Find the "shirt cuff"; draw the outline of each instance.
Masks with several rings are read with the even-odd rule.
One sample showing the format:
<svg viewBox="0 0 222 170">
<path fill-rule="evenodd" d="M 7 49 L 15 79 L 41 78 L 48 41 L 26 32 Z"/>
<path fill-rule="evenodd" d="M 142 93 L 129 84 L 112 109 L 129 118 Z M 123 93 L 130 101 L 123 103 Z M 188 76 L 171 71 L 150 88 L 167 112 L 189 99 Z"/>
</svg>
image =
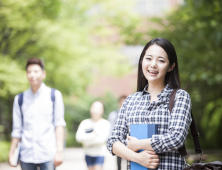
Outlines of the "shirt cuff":
<svg viewBox="0 0 222 170">
<path fill-rule="evenodd" d="M 113 145 L 114 143 L 120 141 L 116 139 L 112 141 L 109 145 L 108 149 L 112 155 L 113 156 L 117 155 L 113 153 Z"/>
<path fill-rule="evenodd" d="M 162 140 L 160 135 L 152 135 L 152 137 L 150 141 L 150 144 L 153 149 L 155 153 L 162 153 L 162 144 L 161 140 Z"/>
<path fill-rule="evenodd" d="M 66 122 L 63 120 L 59 120 L 61 121 L 57 121 L 54 123 L 55 127 L 63 126 L 64 128 L 66 126 Z"/>
<path fill-rule="evenodd" d="M 112 155 L 114 156 L 117 155 L 113 153 L 113 144 L 116 142 L 120 142 L 124 144 L 126 147 L 127 145 L 126 141 L 121 141 L 118 139 L 112 139 L 112 141 L 108 141 L 110 140 L 108 138 L 107 147 L 107 148 Z"/>
<path fill-rule="evenodd" d="M 14 138 L 21 138 L 22 137 L 22 133 L 13 131 L 11 134 L 11 137 Z"/>
</svg>

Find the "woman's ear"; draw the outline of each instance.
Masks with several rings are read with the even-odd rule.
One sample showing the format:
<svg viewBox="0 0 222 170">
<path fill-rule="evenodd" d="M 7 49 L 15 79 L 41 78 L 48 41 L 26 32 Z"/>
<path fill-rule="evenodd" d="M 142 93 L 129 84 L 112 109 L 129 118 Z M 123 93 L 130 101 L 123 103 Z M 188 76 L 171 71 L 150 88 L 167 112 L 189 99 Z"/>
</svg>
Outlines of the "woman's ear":
<svg viewBox="0 0 222 170">
<path fill-rule="evenodd" d="M 174 69 L 175 65 L 175 63 L 173 63 L 172 66 L 171 65 L 168 69 L 168 72 L 172 71 Z"/>
</svg>

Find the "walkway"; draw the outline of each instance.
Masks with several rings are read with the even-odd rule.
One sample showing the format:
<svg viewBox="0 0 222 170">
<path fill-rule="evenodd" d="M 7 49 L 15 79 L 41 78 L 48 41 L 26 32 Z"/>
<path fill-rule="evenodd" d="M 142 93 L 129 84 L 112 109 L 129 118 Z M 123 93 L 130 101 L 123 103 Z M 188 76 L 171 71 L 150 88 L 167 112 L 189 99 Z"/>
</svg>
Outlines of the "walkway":
<svg viewBox="0 0 222 170">
<path fill-rule="evenodd" d="M 55 169 L 58 170 L 87 170 L 87 168 L 84 159 L 84 153 L 82 148 L 66 148 L 64 154 L 64 161 L 62 165 Z M 117 170 L 116 165 L 116 157 L 111 156 L 111 154 L 107 152 L 103 170 Z M 8 165 L 8 163 L 4 163 L 0 164 L 0 170 L 21 170 L 20 166 L 13 168 Z M 126 160 L 122 161 L 122 170 L 126 170 Z"/>
</svg>

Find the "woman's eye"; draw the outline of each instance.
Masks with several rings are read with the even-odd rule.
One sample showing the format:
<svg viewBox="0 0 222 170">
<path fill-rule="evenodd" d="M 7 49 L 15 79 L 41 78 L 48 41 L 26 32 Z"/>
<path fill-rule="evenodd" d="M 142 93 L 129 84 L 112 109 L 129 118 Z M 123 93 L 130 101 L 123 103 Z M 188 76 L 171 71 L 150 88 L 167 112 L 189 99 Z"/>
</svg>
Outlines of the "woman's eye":
<svg viewBox="0 0 222 170">
<path fill-rule="evenodd" d="M 158 60 L 163 63 L 164 63 L 164 60 Z"/>
<path fill-rule="evenodd" d="M 147 60 L 151 60 L 151 58 L 146 58 Z"/>
</svg>

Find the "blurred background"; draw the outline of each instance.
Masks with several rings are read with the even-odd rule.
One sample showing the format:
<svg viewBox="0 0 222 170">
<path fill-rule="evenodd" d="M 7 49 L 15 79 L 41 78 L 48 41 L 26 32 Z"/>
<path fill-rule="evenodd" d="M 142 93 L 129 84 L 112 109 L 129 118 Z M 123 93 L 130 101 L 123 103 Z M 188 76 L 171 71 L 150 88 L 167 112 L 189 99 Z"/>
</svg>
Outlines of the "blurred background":
<svg viewBox="0 0 222 170">
<path fill-rule="evenodd" d="M 12 123 L 12 108 L 15 95 L 26 90 L 29 86 L 26 76 L 25 64 L 28 58 L 38 57 L 45 61 L 47 76 L 45 80 L 46 85 L 57 89 L 62 92 L 65 105 L 65 119 L 67 123 L 67 147 L 80 147 L 74 137 L 79 124 L 82 120 L 90 117 L 89 110 L 91 103 L 96 100 L 102 100 L 105 105 L 105 113 L 103 117 L 107 119 L 109 113 L 118 108 L 118 97 L 136 92 L 137 68 L 138 60 L 145 44 L 155 37 L 162 37 L 168 39 L 174 46 L 177 52 L 182 86 L 191 94 L 193 111 L 200 135 L 200 141 L 206 156 L 206 161 L 222 160 L 222 137 L 221 133 L 222 125 L 222 28 L 222 0 L 108 0 L 10 0 L 0 0 L 0 7 L 0 162 L 7 161 Z M 187 149 L 193 149 L 192 139 L 189 132 L 186 143 Z"/>
</svg>

